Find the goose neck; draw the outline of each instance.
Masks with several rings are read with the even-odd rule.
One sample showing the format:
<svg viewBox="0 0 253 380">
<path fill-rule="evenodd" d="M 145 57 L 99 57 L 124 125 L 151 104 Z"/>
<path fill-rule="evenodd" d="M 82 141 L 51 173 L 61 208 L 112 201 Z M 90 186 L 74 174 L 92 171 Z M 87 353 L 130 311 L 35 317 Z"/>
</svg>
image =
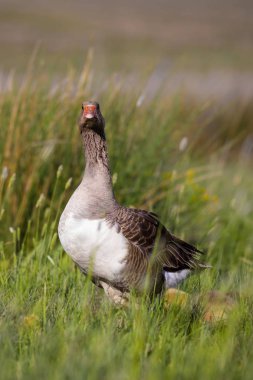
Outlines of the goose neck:
<svg viewBox="0 0 253 380">
<path fill-rule="evenodd" d="M 110 171 L 106 140 L 105 133 L 99 134 L 91 129 L 88 129 L 82 132 L 83 146 L 84 144 L 85 160 L 86 164 L 85 169 L 83 180 L 82 182 L 91 189 L 93 189 L 97 193 L 104 194 L 105 198 L 114 200 L 111 175 Z"/>
</svg>

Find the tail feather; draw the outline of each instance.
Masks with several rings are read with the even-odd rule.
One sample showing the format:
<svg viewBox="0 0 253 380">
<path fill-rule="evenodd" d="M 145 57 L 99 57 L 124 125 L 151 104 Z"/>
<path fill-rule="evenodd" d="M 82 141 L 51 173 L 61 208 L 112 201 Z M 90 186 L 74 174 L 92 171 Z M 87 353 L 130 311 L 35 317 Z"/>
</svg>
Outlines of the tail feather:
<svg viewBox="0 0 253 380">
<path fill-rule="evenodd" d="M 184 241 L 180 239 L 175 236 L 170 234 L 166 246 L 166 250 L 165 254 L 163 258 L 164 269 L 170 272 L 175 272 L 186 269 L 190 269 L 191 270 L 196 269 L 200 269 L 209 268 L 210 266 L 205 264 L 200 261 L 200 255 L 205 253 L 191 244 Z"/>
</svg>

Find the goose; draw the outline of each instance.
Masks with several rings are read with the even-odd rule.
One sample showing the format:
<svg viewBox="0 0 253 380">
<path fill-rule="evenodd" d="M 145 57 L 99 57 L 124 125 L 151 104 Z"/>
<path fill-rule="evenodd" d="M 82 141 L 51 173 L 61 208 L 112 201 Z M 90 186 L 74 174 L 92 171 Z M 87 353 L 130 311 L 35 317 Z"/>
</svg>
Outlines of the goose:
<svg viewBox="0 0 253 380">
<path fill-rule="evenodd" d="M 155 213 L 139 209 L 126 207 L 117 203 L 114 194 L 108 156 L 105 132 L 105 122 L 98 103 L 94 101 L 83 102 L 81 113 L 78 122 L 85 155 L 85 171 L 81 182 L 70 198 L 59 220 L 58 233 L 62 247 L 85 275 L 89 275 L 95 284 L 104 289 L 106 295 L 116 304 L 124 304 L 127 300 L 132 289 L 135 293 L 158 294 L 167 289 L 176 286 L 195 270 L 207 267 L 199 261 L 201 251 L 192 245 L 180 239 L 167 230 Z"/>
</svg>

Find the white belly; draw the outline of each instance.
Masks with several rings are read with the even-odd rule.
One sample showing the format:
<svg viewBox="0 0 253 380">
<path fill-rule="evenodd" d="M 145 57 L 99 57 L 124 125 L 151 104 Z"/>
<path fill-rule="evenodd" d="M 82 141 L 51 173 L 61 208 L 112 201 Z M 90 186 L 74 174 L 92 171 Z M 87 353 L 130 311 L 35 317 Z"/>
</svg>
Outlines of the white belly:
<svg viewBox="0 0 253 380">
<path fill-rule="evenodd" d="M 88 272 L 92 273 L 96 276 L 101 277 L 110 281 L 120 281 L 120 275 L 125 266 L 125 261 L 128 251 L 127 241 L 123 235 L 117 232 L 115 227 L 110 227 L 104 219 L 88 220 L 90 219 L 78 218 L 74 217 L 73 214 L 69 214 L 66 218 L 62 217 L 59 224 L 59 238 L 64 249 L 71 257 L 75 262 Z"/>
</svg>

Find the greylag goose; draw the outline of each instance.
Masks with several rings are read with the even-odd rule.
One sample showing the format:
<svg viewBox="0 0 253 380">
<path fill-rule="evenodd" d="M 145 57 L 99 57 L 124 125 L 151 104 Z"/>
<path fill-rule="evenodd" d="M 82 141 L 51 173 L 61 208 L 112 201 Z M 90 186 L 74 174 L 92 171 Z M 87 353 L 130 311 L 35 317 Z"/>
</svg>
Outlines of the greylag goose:
<svg viewBox="0 0 253 380">
<path fill-rule="evenodd" d="M 118 204 L 114 196 L 105 135 L 105 122 L 98 103 L 91 101 L 83 103 L 79 123 L 80 132 L 84 148 L 86 165 L 82 181 L 69 200 L 60 218 L 58 229 L 60 241 L 64 249 L 78 266 L 84 274 L 89 274 L 95 284 L 104 289 L 107 296 L 117 303 L 124 303 L 131 289 L 138 293 L 147 292 L 151 294 L 156 294 L 170 287 L 174 287 L 195 269 L 205 267 L 199 260 L 200 251 L 192 245 L 181 240 L 170 233 L 160 222 L 156 214 L 143 210 L 125 207 Z"/>
</svg>

